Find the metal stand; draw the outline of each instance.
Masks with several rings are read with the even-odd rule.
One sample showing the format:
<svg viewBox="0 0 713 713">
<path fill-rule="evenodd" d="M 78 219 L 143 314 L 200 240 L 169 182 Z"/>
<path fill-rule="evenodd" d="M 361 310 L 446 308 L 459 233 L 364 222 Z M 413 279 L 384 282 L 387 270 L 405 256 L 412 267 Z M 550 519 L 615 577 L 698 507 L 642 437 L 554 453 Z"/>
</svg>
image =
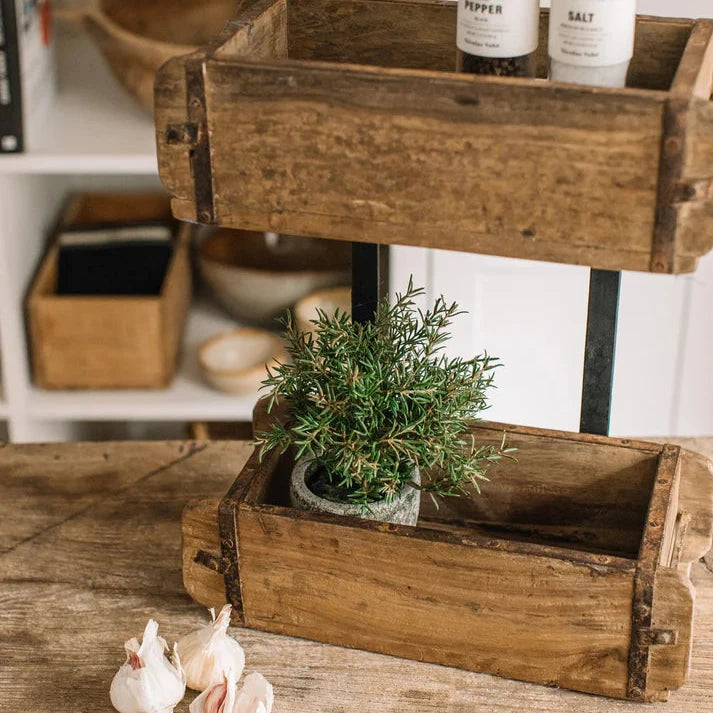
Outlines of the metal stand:
<svg viewBox="0 0 713 713">
<path fill-rule="evenodd" d="M 352 242 L 352 319 L 356 322 L 364 322 L 373 320 L 378 302 L 388 294 L 389 284 L 389 250 L 388 245 Z"/>
<path fill-rule="evenodd" d="M 580 432 L 608 436 L 610 421 L 621 272 L 593 269 L 590 274 L 589 301 L 585 349 L 580 425 Z M 353 242 L 352 247 L 352 319 L 357 322 L 365 322 L 373 319 L 378 302 L 388 294 L 389 250 L 387 245 Z"/>
<path fill-rule="evenodd" d="M 605 435 L 609 433 L 618 312 L 621 273 L 617 271 L 598 270 L 592 269 L 590 277 L 588 318 L 587 323 L 580 424 L 580 432 Z"/>
</svg>

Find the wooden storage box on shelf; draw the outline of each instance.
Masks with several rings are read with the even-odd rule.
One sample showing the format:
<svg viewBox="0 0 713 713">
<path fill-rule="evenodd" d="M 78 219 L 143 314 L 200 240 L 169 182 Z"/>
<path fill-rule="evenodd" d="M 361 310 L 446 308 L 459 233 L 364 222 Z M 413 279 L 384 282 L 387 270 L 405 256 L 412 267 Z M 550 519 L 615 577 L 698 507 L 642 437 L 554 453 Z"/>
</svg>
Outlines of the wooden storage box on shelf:
<svg viewBox="0 0 713 713">
<path fill-rule="evenodd" d="M 620 269 L 673 273 L 693 272 L 698 258 L 713 248 L 713 108 L 710 99 L 713 76 L 713 22 L 640 17 L 628 89 L 604 89 L 522 79 L 455 74 L 456 3 L 437 0 L 249 0 L 213 47 L 169 61 L 158 73 L 154 92 L 160 175 L 172 195 L 175 216 L 230 227 L 373 242 L 403 244 Z M 546 76 L 548 12 L 542 12 L 539 75 Z"/>
<path fill-rule="evenodd" d="M 162 388 L 169 385 L 173 377 L 191 297 L 191 277 L 189 261 L 190 226 L 183 224 L 179 229 L 160 294 L 156 296 L 75 296 L 56 295 L 58 255 L 58 244 L 51 243 L 34 279 L 27 300 L 27 312 L 34 381 L 38 386 L 49 389 Z M 170 206 L 167 197 L 162 193 L 136 194 L 81 194 L 70 199 L 58 227 L 108 221 L 170 219 Z"/>
<path fill-rule="evenodd" d="M 256 451 L 223 499 L 189 503 L 183 515 L 183 574 L 188 593 L 205 606 L 219 606 L 228 598 L 237 609 L 239 622 L 254 628 L 593 693 L 636 700 L 663 700 L 687 678 L 691 646 L 694 591 L 689 580 L 690 565 L 710 549 L 713 512 L 713 478 L 707 460 L 680 447 L 495 424 L 478 424 L 473 431 L 481 442 L 500 442 L 504 428 L 511 444 L 518 448 L 518 461 L 499 464 L 480 497 L 445 500 L 437 510 L 427 495 L 422 498 L 420 521 L 415 528 L 295 510 L 288 506 L 287 483 L 292 457 L 272 454 L 260 462 Z M 255 428 L 264 426 L 264 402 L 259 402 Z"/>
</svg>

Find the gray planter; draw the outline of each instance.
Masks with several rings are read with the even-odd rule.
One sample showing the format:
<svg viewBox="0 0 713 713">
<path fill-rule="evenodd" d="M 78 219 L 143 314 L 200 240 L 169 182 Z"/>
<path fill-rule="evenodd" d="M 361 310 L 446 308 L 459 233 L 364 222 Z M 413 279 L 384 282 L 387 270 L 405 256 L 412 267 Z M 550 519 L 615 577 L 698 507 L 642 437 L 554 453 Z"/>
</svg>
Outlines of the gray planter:
<svg viewBox="0 0 713 713">
<path fill-rule="evenodd" d="M 290 480 L 290 497 L 292 506 L 298 509 L 325 512 L 399 524 L 417 525 L 420 503 L 420 490 L 407 485 L 398 497 L 393 498 L 391 502 L 381 501 L 370 504 L 367 512 L 361 506 L 336 502 L 319 497 L 308 488 L 304 479 L 313 460 L 310 456 L 304 456 L 295 463 Z M 416 467 L 413 477 L 414 482 L 420 485 L 420 474 Z"/>
</svg>

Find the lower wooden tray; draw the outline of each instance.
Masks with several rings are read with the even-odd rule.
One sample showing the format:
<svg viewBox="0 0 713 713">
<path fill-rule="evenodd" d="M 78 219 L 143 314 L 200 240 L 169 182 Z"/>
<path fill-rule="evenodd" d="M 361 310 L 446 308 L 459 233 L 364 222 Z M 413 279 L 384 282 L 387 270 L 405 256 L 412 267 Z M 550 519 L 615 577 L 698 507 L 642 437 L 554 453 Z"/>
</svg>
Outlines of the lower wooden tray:
<svg viewBox="0 0 713 713">
<path fill-rule="evenodd" d="M 498 465 L 480 497 L 448 500 L 437 511 L 425 496 L 416 528 L 293 510 L 287 503 L 287 482 L 292 456 L 251 457 L 224 498 L 189 503 L 182 518 L 184 584 L 192 597 L 206 606 L 220 606 L 228 599 L 235 607 L 237 623 L 253 628 L 609 696 L 644 701 L 664 700 L 686 680 L 691 650 L 694 591 L 689 579 L 690 564 L 710 550 L 713 521 L 713 473 L 707 459 L 674 446 L 485 423 L 472 428 L 480 441 L 499 441 L 505 428 L 519 460 Z"/>
</svg>

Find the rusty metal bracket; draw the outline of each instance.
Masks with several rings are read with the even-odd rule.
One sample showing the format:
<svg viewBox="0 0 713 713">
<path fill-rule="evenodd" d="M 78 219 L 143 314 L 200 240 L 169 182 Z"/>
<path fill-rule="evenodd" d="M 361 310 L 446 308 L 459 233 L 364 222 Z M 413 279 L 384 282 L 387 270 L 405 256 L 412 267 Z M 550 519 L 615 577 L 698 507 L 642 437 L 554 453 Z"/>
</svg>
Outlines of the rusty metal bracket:
<svg viewBox="0 0 713 713">
<path fill-rule="evenodd" d="M 669 99 L 664 107 L 663 128 L 663 136 L 660 159 L 654 234 L 651 253 L 650 270 L 655 273 L 673 273 L 675 268 L 675 237 L 678 221 L 679 207 L 676 202 L 680 197 L 680 189 L 679 185 L 685 157 L 686 135 L 686 127 L 688 116 L 688 104 L 686 100 Z"/>
<path fill-rule="evenodd" d="M 239 546 L 238 517 L 239 503 L 243 498 L 245 492 L 254 478 L 259 462 L 259 452 L 255 450 L 244 466 L 219 504 L 218 511 L 218 523 L 221 554 L 220 559 L 213 557 L 208 559 L 211 565 L 220 567 L 214 571 L 222 572 L 225 585 L 226 599 L 233 607 L 232 620 L 234 624 L 245 624 L 245 618 L 239 564 L 240 555 Z"/>
<path fill-rule="evenodd" d="M 196 147 L 202 134 L 201 129 L 198 124 L 191 122 L 185 122 L 176 124 L 169 124 L 166 129 L 165 135 L 166 143 L 170 145 L 186 145 L 192 148 Z"/>
<path fill-rule="evenodd" d="M 185 67 L 188 123 L 181 125 L 185 128 L 191 125 L 195 126 L 195 139 L 190 151 L 190 162 L 195 192 L 196 220 L 201 223 L 212 224 L 216 220 L 213 197 L 213 183 L 209 139 L 207 128 L 207 122 L 205 88 L 205 58 L 203 55 L 186 60 Z"/>
<path fill-rule="evenodd" d="M 634 591 L 632 605 L 632 616 L 631 639 L 628 662 L 627 697 L 633 700 L 644 701 L 648 700 L 646 691 L 649 668 L 649 652 L 652 645 L 674 644 L 677 636 L 673 631 L 653 629 L 654 590 L 656 571 L 660 563 L 666 517 L 679 473 L 680 446 L 664 445 L 659 458 L 659 467 L 648 509 L 642 542 L 638 556 L 637 568 L 634 579 Z"/>
<path fill-rule="evenodd" d="M 220 563 L 225 584 L 226 600 L 233 605 L 233 612 L 232 621 L 244 623 L 244 615 L 240 585 L 238 562 L 237 524 L 236 520 L 237 502 L 230 497 L 230 491 L 220 502 L 218 512 L 218 521 L 221 552 Z"/>
<path fill-rule="evenodd" d="M 203 566 L 217 573 L 222 574 L 227 570 L 228 563 L 223 560 L 222 557 L 218 557 L 204 550 L 199 549 L 193 559 L 194 562 Z"/>
</svg>

